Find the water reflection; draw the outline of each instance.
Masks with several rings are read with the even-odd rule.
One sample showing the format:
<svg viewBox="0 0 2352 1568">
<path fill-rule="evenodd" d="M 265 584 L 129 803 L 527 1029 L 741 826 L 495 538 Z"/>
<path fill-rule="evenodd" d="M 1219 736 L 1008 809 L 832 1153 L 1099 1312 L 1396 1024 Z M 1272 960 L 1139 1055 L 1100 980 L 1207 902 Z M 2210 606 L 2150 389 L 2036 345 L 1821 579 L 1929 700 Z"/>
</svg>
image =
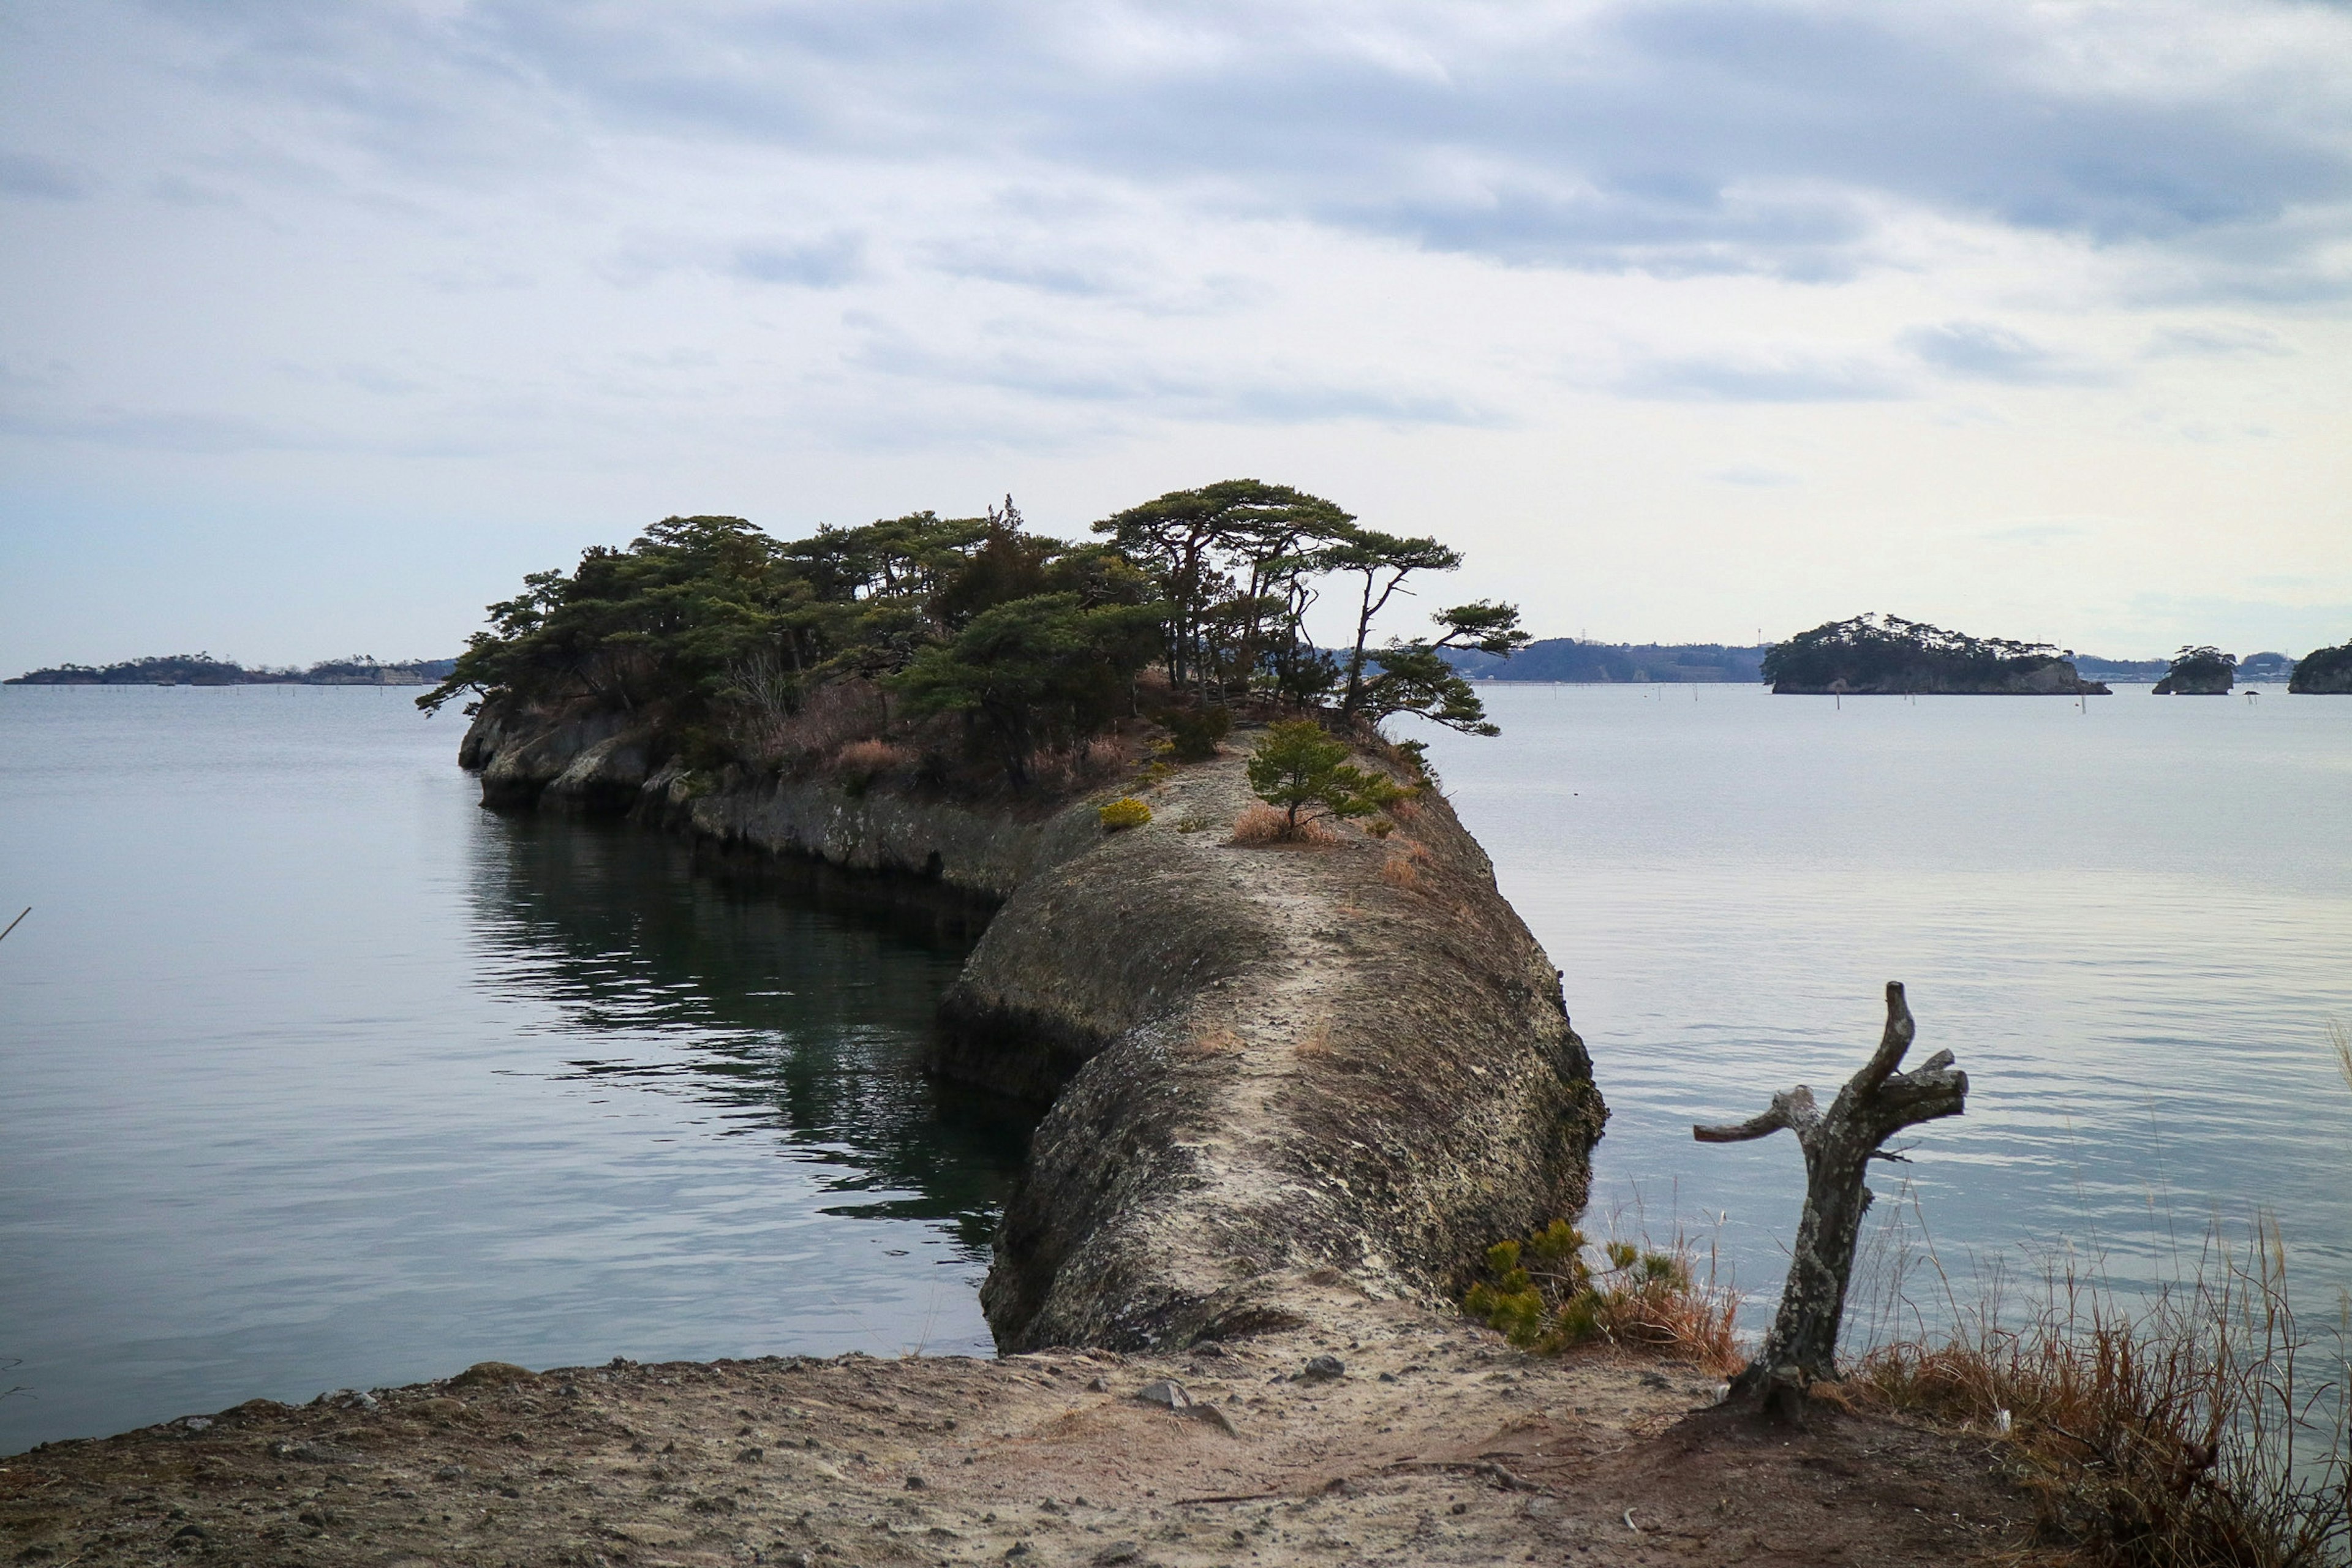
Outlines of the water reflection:
<svg viewBox="0 0 2352 1568">
<path fill-rule="evenodd" d="M 577 1052 L 547 1075 L 604 1099 L 619 1091 L 679 1096 L 713 1108 L 713 1136 L 772 1139 L 782 1153 L 828 1171 L 819 1190 L 843 1198 L 816 1211 L 831 1216 L 937 1221 L 971 1260 L 982 1260 L 1034 1123 L 1034 1108 L 925 1076 L 919 1065 L 939 999 L 963 963 L 985 914 L 915 890 L 797 867 L 760 869 L 659 834 L 562 819 L 484 817 L 478 827 L 470 890 L 482 992 L 495 1004 L 547 1003 L 518 1032 L 577 1036 Z"/>
</svg>

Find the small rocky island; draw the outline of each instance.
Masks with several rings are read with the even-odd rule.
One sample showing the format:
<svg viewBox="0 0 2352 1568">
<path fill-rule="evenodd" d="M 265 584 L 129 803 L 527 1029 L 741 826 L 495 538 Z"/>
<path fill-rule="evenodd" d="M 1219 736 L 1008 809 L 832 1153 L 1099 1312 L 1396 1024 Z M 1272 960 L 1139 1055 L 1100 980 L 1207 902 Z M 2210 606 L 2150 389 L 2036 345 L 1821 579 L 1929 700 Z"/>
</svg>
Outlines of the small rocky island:
<svg viewBox="0 0 2352 1568">
<path fill-rule="evenodd" d="M 1887 615 L 1866 615 L 1815 627 L 1772 647 L 1765 655 L 1761 672 L 1776 694 L 1876 694 L 2105 695 L 2110 689 L 2103 683 L 2084 679 L 2067 656 L 2050 645 L 1978 637 Z"/>
<path fill-rule="evenodd" d="M 2164 677 L 2152 687 L 2152 695 L 2226 695 L 2233 689 L 2237 658 L 2209 645 L 2184 647 L 2171 658 Z"/>
<path fill-rule="evenodd" d="M 2288 692 L 2299 694 L 2352 694 L 2352 639 L 2342 645 L 2311 651 L 2296 663 L 2289 682 Z"/>
</svg>

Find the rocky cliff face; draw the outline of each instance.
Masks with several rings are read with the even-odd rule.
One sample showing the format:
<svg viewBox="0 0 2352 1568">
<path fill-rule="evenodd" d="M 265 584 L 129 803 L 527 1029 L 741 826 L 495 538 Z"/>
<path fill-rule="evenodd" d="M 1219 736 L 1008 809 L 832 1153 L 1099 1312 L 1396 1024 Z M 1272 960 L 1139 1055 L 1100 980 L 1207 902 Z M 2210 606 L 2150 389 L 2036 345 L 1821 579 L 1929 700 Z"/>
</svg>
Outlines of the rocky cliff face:
<svg viewBox="0 0 2352 1568">
<path fill-rule="evenodd" d="M 1004 1219 L 982 1304 L 1007 1348 L 1079 1343 L 1133 1348 L 1233 1334 L 1298 1321 L 1315 1284 L 1342 1280 L 1378 1299 L 1441 1292 L 1488 1244 L 1583 1206 L 1590 1150 L 1606 1116 L 1547 957 L 1495 887 L 1490 863 L 1441 798 L 1428 798 L 1385 843 L 1351 831 L 1333 847 L 1247 847 L 1230 843 L 1231 823 L 1250 800 L 1237 756 L 1183 772 L 1154 794 L 1154 821 L 1043 870 L 1000 910 L 946 1004 L 952 1030 L 943 1069 L 982 1082 L 1069 1080 L 1036 1134 L 1029 1168 Z"/>
<path fill-rule="evenodd" d="M 1025 813 L 780 780 L 712 790 L 674 765 L 648 767 L 646 742 L 615 724 L 532 725 L 485 712 L 461 752 L 493 806 L 634 811 L 705 836 L 857 869 L 903 871 L 1003 902 L 944 1006 L 936 1069 L 974 1084 L 1053 1101 L 999 1235 L 982 1305 L 1007 1350 L 1070 1343 L 1138 1349 L 1300 1322 L 1337 1289 L 1382 1299 L 1443 1294 L 1488 1243 L 1581 1208 L 1604 1110 L 1548 959 L 1496 889 L 1487 858 L 1439 797 L 1409 806 L 1385 842 L 1349 827 L 1329 847 L 1232 844 L 1232 823 L 1250 801 L 1238 753 L 1184 769 L 1146 793 L 1154 820 L 1116 835 L 1101 829 L 1091 800 Z"/>
</svg>

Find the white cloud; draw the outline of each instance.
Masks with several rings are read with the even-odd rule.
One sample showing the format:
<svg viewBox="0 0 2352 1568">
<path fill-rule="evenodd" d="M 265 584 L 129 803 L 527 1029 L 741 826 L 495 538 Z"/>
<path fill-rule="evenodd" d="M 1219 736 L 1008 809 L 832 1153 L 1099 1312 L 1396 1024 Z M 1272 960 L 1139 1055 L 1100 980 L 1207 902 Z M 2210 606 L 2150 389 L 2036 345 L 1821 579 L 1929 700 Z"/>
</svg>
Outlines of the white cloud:
<svg viewBox="0 0 2352 1568">
<path fill-rule="evenodd" d="M 1139 494 L 1244 469 L 1319 487 L 1365 514 L 1460 539 L 1541 626 L 1588 617 L 1643 637 L 1819 620 L 1898 600 L 1932 559 L 1949 620 L 2007 618 L 2015 551 L 1945 560 L 1931 541 L 1978 539 L 1987 518 L 2116 515 L 2117 616 L 2189 582 L 2258 605 L 2205 550 L 2221 495 L 2239 526 L 2352 599 L 2342 433 L 2352 402 L 2352 12 L 2256 0 L 2017 7 L 2004 0 L 1203 0 L 1198 5 L 688 0 L 660 7 L 529 0 L 50 0 L 0 18 L 0 90 L 13 109 L 0 184 L 13 242 L 1 256 L 1 540 L 51 510 L 228 531 L 247 503 L 326 518 L 350 504 L 446 510 L 617 537 L 671 510 L 742 510 L 785 529 L 1023 489 L 1031 515 L 1071 528 Z M 0 657 L 54 658 L 56 579 L 0 572 L 28 615 L 1 616 Z M 462 609 L 501 589 L 451 563 L 448 598 Z M 1670 538 L 1696 577 L 1664 582 L 1644 541 Z M 521 563 L 486 545 L 463 568 L 496 575 Z"/>
</svg>

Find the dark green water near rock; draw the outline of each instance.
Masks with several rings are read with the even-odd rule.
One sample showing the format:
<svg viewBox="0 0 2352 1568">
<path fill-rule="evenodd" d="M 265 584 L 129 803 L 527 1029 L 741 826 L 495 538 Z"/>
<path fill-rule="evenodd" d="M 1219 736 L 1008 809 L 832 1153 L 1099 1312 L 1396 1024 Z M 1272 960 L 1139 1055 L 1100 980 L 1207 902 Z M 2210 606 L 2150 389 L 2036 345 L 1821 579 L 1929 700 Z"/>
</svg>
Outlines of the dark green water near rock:
<svg viewBox="0 0 2352 1568">
<path fill-rule="evenodd" d="M 461 720 L 419 718 L 398 691 L 268 689 L 0 689 L 0 899 L 35 912 L 0 949 L 0 1355 L 21 1363 L 0 1375 L 0 1453 L 234 1404 L 439 1376 L 482 1358 L 527 1363 L 990 1348 L 974 1297 L 999 1205 L 1026 1147 L 1030 1111 L 927 1079 L 917 1068 L 937 1002 L 978 931 L 971 910 L 882 901 L 876 884 L 712 867 L 683 842 L 618 827 L 487 815 L 453 760 Z"/>
</svg>

